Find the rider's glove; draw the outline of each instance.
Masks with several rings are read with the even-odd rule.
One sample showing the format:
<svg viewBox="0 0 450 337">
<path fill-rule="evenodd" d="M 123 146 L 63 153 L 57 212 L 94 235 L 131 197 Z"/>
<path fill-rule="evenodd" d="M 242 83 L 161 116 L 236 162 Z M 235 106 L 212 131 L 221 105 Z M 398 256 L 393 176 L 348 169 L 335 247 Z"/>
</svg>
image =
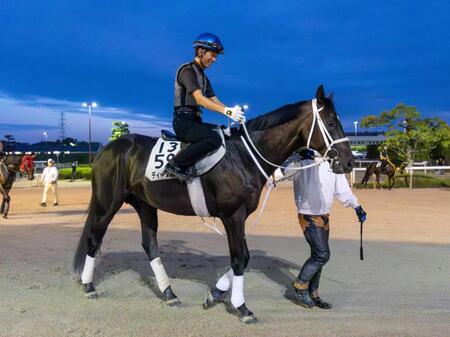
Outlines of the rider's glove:
<svg viewBox="0 0 450 337">
<path fill-rule="evenodd" d="M 359 220 L 359 222 L 364 223 L 366 221 L 367 217 L 367 213 L 363 210 L 361 206 L 359 206 L 355 208 L 355 210 L 356 214 Z"/>
<path fill-rule="evenodd" d="M 233 107 L 225 107 L 223 113 L 228 117 L 234 121 L 237 122 L 245 122 L 245 117 L 244 112 L 240 106 L 237 106 Z"/>
</svg>

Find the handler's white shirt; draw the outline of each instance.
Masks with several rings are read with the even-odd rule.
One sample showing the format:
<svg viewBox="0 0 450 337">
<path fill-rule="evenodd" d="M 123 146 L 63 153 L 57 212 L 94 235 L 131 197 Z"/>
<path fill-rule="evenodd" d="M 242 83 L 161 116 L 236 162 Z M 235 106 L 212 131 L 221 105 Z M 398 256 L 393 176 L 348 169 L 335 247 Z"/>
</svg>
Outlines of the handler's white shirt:
<svg viewBox="0 0 450 337">
<path fill-rule="evenodd" d="M 46 184 L 49 184 L 56 183 L 58 178 L 59 174 L 57 167 L 53 166 L 51 167 L 46 167 L 43 172 L 42 174 L 41 181 L 42 181 Z"/>
<path fill-rule="evenodd" d="M 298 213 L 310 215 L 318 215 L 329 214 L 333 205 L 334 198 L 340 200 L 346 207 L 350 206 L 354 208 L 359 206 L 358 200 L 352 192 L 344 174 L 337 174 L 333 173 L 328 162 L 324 161 L 320 165 L 299 171 L 294 178 L 294 194 Z M 313 163 L 313 160 L 302 160 L 301 165 L 305 166 Z"/>
</svg>

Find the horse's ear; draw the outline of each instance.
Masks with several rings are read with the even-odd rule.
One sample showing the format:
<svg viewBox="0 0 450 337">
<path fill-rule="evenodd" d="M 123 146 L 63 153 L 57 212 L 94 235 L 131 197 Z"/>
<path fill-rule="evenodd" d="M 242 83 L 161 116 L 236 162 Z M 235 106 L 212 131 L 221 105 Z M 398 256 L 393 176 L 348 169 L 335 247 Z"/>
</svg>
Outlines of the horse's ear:
<svg viewBox="0 0 450 337">
<path fill-rule="evenodd" d="M 316 92 L 316 99 L 320 101 L 325 97 L 325 94 L 323 84 L 321 84 L 318 88 Z"/>
<path fill-rule="evenodd" d="M 327 96 L 330 101 L 333 101 L 334 99 L 334 93 L 332 92 Z"/>
</svg>

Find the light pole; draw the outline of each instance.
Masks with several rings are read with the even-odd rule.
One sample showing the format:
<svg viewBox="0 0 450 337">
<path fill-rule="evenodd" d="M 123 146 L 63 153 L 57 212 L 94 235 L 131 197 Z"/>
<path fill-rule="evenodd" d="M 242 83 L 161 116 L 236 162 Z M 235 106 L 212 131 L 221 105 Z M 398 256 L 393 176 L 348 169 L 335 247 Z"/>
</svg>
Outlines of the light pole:
<svg viewBox="0 0 450 337">
<path fill-rule="evenodd" d="M 357 126 L 359 122 L 357 121 L 352 122 L 354 123 L 355 136 L 357 136 Z"/>
<path fill-rule="evenodd" d="M 91 124 L 92 112 L 92 108 L 98 107 L 96 102 L 83 102 L 82 105 L 83 107 L 87 107 L 88 108 L 89 116 L 89 137 L 88 135 L 89 141 L 88 139 L 89 145 L 89 165 L 91 165 L 92 158 L 91 143 Z"/>
<path fill-rule="evenodd" d="M 46 142 L 46 146 L 48 141 L 48 136 L 47 132 L 43 132 L 43 135 L 45 136 Z"/>
</svg>

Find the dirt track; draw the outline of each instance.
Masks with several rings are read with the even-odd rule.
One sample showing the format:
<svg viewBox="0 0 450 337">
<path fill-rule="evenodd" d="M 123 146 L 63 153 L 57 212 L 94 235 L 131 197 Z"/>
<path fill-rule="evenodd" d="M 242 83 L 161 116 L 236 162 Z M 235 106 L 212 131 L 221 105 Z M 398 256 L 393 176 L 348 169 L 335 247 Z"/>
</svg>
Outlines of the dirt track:
<svg viewBox="0 0 450 337">
<path fill-rule="evenodd" d="M 450 336 L 450 209 L 450 190 L 396 190 L 392 191 L 356 190 L 357 195 L 368 213 L 369 219 L 365 228 L 365 261 L 359 261 L 359 226 L 353 211 L 336 204 L 331 220 L 331 240 L 332 258 L 324 270 L 321 286 L 321 295 L 335 306 L 329 311 L 303 309 L 292 303 L 290 285 L 310 251 L 299 230 L 290 185 L 281 186 L 272 194 L 260 225 L 249 235 L 248 241 L 251 252 L 250 270 L 246 274 L 246 302 L 261 321 L 254 326 L 245 326 L 219 306 L 205 312 L 200 306 L 206 290 L 229 265 L 226 240 L 203 226 L 198 218 L 175 216 L 161 212 L 159 238 L 162 257 L 174 288 L 184 305 L 182 309 L 169 308 L 160 303 L 148 261 L 140 245 L 140 227 L 137 215 L 128 207 L 123 207 L 109 228 L 102 247 L 102 256 L 96 270 L 97 289 L 101 296 L 93 302 L 85 299 L 70 270 L 71 261 L 82 225 L 90 194 L 90 186 L 85 183 L 64 183 L 60 185 L 61 206 L 39 208 L 41 188 L 28 188 L 22 183 L 13 189 L 10 220 L 0 219 L 0 336 L 274 336 Z"/>
</svg>

